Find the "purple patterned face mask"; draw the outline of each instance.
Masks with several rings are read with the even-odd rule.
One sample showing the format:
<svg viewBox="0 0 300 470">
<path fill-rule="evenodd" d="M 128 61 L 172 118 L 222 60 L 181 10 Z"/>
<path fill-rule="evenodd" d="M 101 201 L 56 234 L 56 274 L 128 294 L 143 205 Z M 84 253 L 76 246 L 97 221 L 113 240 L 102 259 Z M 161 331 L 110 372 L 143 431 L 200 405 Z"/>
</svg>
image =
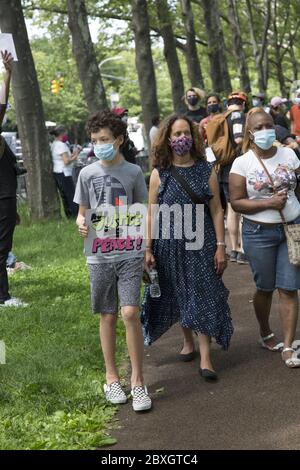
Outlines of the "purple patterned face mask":
<svg viewBox="0 0 300 470">
<path fill-rule="evenodd" d="M 191 149 L 193 144 L 193 140 L 192 138 L 187 136 L 171 139 L 169 139 L 169 144 L 174 153 L 179 156 L 183 156 L 187 154 Z"/>
</svg>

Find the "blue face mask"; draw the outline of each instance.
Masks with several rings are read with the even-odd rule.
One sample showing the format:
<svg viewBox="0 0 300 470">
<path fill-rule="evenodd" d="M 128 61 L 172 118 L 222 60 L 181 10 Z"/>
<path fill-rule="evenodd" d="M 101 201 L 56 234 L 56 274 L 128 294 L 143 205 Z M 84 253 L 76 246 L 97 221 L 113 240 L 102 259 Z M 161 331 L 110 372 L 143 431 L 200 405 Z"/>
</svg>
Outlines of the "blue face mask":
<svg viewBox="0 0 300 470">
<path fill-rule="evenodd" d="M 106 144 L 94 144 L 93 148 L 95 156 L 100 160 L 111 161 L 114 159 L 117 153 L 117 149 L 113 148 L 113 143 L 108 143 Z"/>
<path fill-rule="evenodd" d="M 273 144 L 276 139 L 276 134 L 275 129 L 263 129 L 265 130 L 258 131 L 252 134 L 254 138 L 254 142 L 257 146 L 263 150 L 267 150 L 271 148 Z"/>
</svg>

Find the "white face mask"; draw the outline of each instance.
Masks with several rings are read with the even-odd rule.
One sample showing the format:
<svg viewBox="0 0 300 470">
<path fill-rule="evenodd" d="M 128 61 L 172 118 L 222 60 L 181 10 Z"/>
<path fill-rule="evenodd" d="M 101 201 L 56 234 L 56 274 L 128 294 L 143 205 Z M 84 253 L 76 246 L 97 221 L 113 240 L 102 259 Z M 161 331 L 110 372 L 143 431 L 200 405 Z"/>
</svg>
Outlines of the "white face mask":
<svg viewBox="0 0 300 470">
<path fill-rule="evenodd" d="M 300 105 L 300 97 L 296 97 L 298 98 L 295 98 L 295 104 Z"/>
</svg>

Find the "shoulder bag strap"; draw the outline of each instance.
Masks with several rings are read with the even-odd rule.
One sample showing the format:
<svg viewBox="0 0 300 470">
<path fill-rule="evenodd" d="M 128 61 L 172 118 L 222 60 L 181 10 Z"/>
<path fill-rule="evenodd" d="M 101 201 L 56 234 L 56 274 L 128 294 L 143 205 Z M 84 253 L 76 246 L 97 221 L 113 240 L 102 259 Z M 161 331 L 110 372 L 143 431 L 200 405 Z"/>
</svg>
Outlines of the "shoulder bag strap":
<svg viewBox="0 0 300 470">
<path fill-rule="evenodd" d="M 180 175 L 174 166 L 172 166 L 171 169 L 171 174 L 175 179 L 183 188 L 190 197 L 193 203 L 198 204 L 207 204 L 204 200 L 199 198 L 193 191 L 190 187 L 186 180 Z"/>
<path fill-rule="evenodd" d="M 270 174 L 263 161 L 260 156 L 258 156 L 254 151 L 255 155 L 264 169 L 272 185 L 274 191 L 274 183 L 273 179 Z M 283 222 L 283 224 L 285 224 L 287 223 L 282 210 L 279 210 L 280 215 Z"/>
</svg>

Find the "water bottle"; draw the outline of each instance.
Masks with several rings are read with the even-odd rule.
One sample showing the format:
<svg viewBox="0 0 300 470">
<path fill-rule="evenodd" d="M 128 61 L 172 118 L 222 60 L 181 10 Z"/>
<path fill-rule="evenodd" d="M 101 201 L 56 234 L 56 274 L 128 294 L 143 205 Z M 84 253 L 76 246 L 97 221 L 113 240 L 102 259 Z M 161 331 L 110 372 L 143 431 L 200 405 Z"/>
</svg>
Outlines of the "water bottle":
<svg viewBox="0 0 300 470">
<path fill-rule="evenodd" d="M 156 269 L 152 268 L 151 268 L 149 272 L 149 276 L 151 281 L 150 288 L 150 296 L 153 298 L 158 298 L 161 296 L 161 292 L 159 284 L 158 273 Z"/>
</svg>

